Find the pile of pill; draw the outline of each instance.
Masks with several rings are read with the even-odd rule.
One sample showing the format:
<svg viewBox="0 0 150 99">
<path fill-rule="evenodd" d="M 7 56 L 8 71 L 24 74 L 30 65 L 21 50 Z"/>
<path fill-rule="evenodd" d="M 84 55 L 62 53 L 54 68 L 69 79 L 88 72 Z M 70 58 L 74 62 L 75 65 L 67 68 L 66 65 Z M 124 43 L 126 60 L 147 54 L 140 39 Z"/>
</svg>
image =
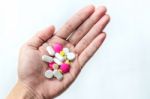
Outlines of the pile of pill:
<svg viewBox="0 0 150 99">
<path fill-rule="evenodd" d="M 75 58 L 75 54 L 74 53 L 70 51 L 70 49 L 65 47 L 63 48 L 62 44 L 58 43 L 56 43 L 52 46 L 47 46 L 46 49 L 49 54 L 50 55 L 43 55 L 42 58 L 43 61 L 48 63 L 48 65 L 49 69 L 45 71 L 44 75 L 46 78 L 50 78 L 49 79 L 54 77 L 58 79 L 58 80 L 62 80 L 63 78 L 63 74 L 69 72 L 71 63 Z"/>
</svg>

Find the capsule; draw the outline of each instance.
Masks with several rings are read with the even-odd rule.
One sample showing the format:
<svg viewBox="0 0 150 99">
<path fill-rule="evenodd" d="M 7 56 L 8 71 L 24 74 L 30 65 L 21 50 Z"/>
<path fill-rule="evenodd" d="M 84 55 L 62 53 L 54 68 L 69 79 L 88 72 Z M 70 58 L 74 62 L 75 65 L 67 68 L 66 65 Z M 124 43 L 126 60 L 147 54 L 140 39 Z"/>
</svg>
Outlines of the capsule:
<svg viewBox="0 0 150 99">
<path fill-rule="evenodd" d="M 62 80 L 63 79 L 63 75 L 60 71 L 56 70 L 54 70 L 53 72 L 54 78 L 55 76 L 58 80 Z"/>
<path fill-rule="evenodd" d="M 51 47 L 53 46 L 47 46 L 47 48 L 46 48 L 50 56 L 54 56 L 55 54 L 55 52 L 53 48 Z"/>
<path fill-rule="evenodd" d="M 53 58 L 47 55 L 43 55 L 42 58 L 42 60 L 49 63 L 53 62 Z"/>
<path fill-rule="evenodd" d="M 65 60 L 63 56 L 62 56 L 58 53 L 56 53 L 55 56 L 59 61 L 63 62 Z"/>
<path fill-rule="evenodd" d="M 61 65 L 63 63 L 61 61 L 56 58 L 53 59 L 53 60 L 56 64 Z"/>
</svg>

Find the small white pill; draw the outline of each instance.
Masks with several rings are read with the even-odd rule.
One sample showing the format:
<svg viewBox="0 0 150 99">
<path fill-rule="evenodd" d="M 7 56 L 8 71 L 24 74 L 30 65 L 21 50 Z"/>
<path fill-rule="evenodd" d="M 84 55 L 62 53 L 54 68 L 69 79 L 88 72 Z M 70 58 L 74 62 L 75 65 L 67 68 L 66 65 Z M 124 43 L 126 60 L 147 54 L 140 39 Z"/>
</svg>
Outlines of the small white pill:
<svg viewBox="0 0 150 99">
<path fill-rule="evenodd" d="M 67 53 L 67 59 L 72 61 L 73 60 L 75 59 L 75 54 L 71 52 Z"/>
<path fill-rule="evenodd" d="M 42 58 L 43 61 L 51 63 L 49 62 L 53 62 L 53 58 L 47 55 L 43 55 Z"/>
<path fill-rule="evenodd" d="M 63 75 L 60 71 L 56 70 L 54 70 L 53 72 L 54 78 L 55 76 L 58 80 L 62 80 L 63 79 Z"/>
<path fill-rule="evenodd" d="M 47 48 L 46 48 L 49 54 L 49 55 L 54 56 L 55 54 L 55 52 L 53 48 L 51 47 L 53 46 L 47 46 Z"/>
<path fill-rule="evenodd" d="M 69 53 L 69 49 L 67 48 L 63 48 L 63 50 L 65 54 Z"/>
<path fill-rule="evenodd" d="M 44 76 L 47 78 L 53 78 L 53 71 L 49 70 L 47 70 L 46 72 L 45 70 Z"/>
<path fill-rule="evenodd" d="M 64 57 L 62 56 L 58 53 L 57 54 L 56 52 L 55 57 L 62 62 L 64 61 Z"/>
<path fill-rule="evenodd" d="M 53 59 L 53 60 L 56 64 L 61 65 L 63 63 L 61 61 L 56 58 Z"/>
</svg>

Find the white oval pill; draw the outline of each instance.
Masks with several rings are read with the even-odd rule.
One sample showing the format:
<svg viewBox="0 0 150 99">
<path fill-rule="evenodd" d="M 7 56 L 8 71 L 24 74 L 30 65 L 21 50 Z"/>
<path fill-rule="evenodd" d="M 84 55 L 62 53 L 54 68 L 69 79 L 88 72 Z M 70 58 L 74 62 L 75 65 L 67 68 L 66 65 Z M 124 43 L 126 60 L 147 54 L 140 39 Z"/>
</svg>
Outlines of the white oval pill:
<svg viewBox="0 0 150 99">
<path fill-rule="evenodd" d="M 71 52 L 67 53 L 67 59 L 72 61 L 73 60 L 75 59 L 75 54 Z"/>
<path fill-rule="evenodd" d="M 57 54 L 56 52 L 55 57 L 62 62 L 64 61 L 64 57 L 62 56 L 58 53 Z"/>
<path fill-rule="evenodd" d="M 53 46 L 47 46 L 47 48 L 46 48 L 49 54 L 49 55 L 54 56 L 55 54 L 55 52 L 53 48 L 51 47 Z"/>
<path fill-rule="evenodd" d="M 47 78 L 52 78 L 53 76 L 53 71 L 49 70 L 47 70 L 46 72 L 45 70 L 44 76 Z"/>
<path fill-rule="evenodd" d="M 53 62 L 53 58 L 47 55 L 43 55 L 42 58 L 43 61 L 51 63 L 49 62 Z"/>
<path fill-rule="evenodd" d="M 60 71 L 56 70 L 54 70 L 53 72 L 54 78 L 55 76 L 58 80 L 62 80 L 63 79 L 63 75 Z"/>
<path fill-rule="evenodd" d="M 69 48 L 63 48 L 63 50 L 65 54 L 69 53 Z"/>
<path fill-rule="evenodd" d="M 56 64 L 61 65 L 63 63 L 61 61 L 56 58 L 53 59 L 53 60 Z"/>
</svg>

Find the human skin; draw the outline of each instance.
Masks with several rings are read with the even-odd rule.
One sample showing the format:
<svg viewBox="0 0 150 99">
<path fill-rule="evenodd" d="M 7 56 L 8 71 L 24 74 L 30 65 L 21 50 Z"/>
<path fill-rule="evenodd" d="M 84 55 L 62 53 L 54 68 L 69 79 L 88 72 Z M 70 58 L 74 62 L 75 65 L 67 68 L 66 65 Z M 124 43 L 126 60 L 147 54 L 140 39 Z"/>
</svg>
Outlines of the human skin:
<svg viewBox="0 0 150 99">
<path fill-rule="evenodd" d="M 38 32 L 37 34 L 30 39 L 21 47 L 19 56 L 18 67 L 18 80 L 16 84 L 12 90 L 7 97 L 7 99 L 52 99 L 56 97 L 65 91 L 74 81 L 87 61 L 92 57 L 97 50 L 102 44 L 107 34 L 103 33 L 103 30 L 109 21 L 110 19 L 109 15 L 106 14 L 106 9 L 104 6 L 100 6 L 96 8 L 92 5 L 88 5 L 77 12 L 57 31 L 56 32 L 54 26 L 50 26 L 43 30 Z M 47 54 L 46 50 L 46 46 L 55 44 L 56 43 L 61 43 L 64 47 L 68 47 L 69 48 L 75 53 L 76 57 L 71 66 L 70 72 L 65 74 L 63 80 L 60 81 L 56 79 L 47 79 L 43 76 L 44 70 L 45 72 L 48 68 L 48 64 L 42 61 L 41 59 L 42 55 Z M 68 36 L 72 33 L 72 35 L 67 40 Z"/>
</svg>

